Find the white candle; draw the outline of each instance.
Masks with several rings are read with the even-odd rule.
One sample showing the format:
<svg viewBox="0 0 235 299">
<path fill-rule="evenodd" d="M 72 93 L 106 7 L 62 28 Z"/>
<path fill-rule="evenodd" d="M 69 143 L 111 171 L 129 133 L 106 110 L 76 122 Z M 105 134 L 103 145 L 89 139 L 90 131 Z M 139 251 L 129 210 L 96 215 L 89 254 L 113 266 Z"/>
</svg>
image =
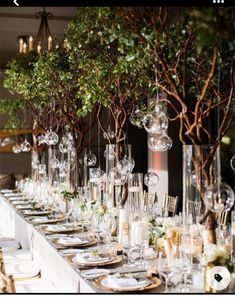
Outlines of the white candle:
<svg viewBox="0 0 235 299">
<path fill-rule="evenodd" d="M 24 43 L 22 38 L 20 38 L 19 43 L 19 53 L 23 53 L 23 43 Z"/>
<path fill-rule="evenodd" d="M 38 44 L 37 49 L 37 50 L 38 55 L 41 51 L 41 46 L 42 45 Z"/>
<path fill-rule="evenodd" d="M 29 38 L 29 51 L 32 51 L 33 49 L 33 38 L 31 35 Z"/>
<path fill-rule="evenodd" d="M 52 49 L 52 38 L 50 35 L 48 38 L 48 51 L 51 51 Z"/>
<path fill-rule="evenodd" d="M 132 246 L 136 245 L 140 245 L 143 244 L 144 240 L 146 239 L 147 231 L 147 224 L 143 221 L 133 221 L 131 224 L 131 244 Z"/>
<path fill-rule="evenodd" d="M 23 43 L 23 53 L 27 53 L 27 44 L 25 43 Z"/>
<path fill-rule="evenodd" d="M 129 213 L 128 209 L 120 209 L 119 212 L 119 227 L 118 242 L 122 244 L 128 244 L 129 238 Z"/>
</svg>

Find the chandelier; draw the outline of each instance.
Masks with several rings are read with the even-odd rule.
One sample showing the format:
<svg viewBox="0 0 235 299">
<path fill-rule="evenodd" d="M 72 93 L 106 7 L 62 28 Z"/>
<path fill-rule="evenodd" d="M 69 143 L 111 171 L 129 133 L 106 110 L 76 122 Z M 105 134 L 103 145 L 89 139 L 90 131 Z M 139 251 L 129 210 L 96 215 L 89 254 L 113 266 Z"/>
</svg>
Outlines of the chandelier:
<svg viewBox="0 0 235 299">
<path fill-rule="evenodd" d="M 34 51 L 38 53 L 39 55 L 41 52 L 48 51 L 52 51 L 55 45 L 55 43 L 50 31 L 50 29 L 48 23 L 48 19 L 53 17 L 53 16 L 50 12 L 46 12 L 45 8 L 43 8 L 43 11 L 35 14 L 35 18 L 40 18 L 40 24 L 38 32 L 35 39 L 31 36 L 20 36 L 18 37 L 19 43 L 19 53 L 26 53 L 30 51 Z"/>
</svg>

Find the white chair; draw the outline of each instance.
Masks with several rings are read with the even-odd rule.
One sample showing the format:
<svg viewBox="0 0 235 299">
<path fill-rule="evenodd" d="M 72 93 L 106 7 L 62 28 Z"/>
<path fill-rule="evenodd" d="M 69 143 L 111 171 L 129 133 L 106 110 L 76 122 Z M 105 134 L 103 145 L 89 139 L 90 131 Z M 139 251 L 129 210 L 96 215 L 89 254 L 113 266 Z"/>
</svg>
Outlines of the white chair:
<svg viewBox="0 0 235 299">
<path fill-rule="evenodd" d="M 11 239 L 5 240 L 7 239 L 2 239 L 4 240 L 0 240 L 0 247 L 2 248 L 3 252 L 8 252 L 15 251 L 21 248 L 21 246 L 19 242 L 15 240 Z"/>
</svg>

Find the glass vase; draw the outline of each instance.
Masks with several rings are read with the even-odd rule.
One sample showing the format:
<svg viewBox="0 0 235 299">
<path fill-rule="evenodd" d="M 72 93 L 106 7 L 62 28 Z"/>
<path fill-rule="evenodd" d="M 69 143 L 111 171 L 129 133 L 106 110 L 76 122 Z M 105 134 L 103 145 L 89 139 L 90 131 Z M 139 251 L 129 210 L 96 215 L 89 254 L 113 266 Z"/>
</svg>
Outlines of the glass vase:
<svg viewBox="0 0 235 299">
<path fill-rule="evenodd" d="M 217 147 L 216 149 L 209 145 L 184 145 L 183 148 L 183 225 L 186 226 L 196 222 L 206 209 L 203 199 L 206 189 L 212 184 L 220 180 L 220 147 Z"/>
</svg>

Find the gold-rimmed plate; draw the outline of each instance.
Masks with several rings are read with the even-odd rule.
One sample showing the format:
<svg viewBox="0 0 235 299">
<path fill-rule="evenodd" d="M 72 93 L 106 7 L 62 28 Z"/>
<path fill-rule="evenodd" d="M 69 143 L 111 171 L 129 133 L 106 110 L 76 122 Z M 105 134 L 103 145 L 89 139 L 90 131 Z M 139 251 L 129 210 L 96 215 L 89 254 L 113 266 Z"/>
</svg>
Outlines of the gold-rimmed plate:
<svg viewBox="0 0 235 299">
<path fill-rule="evenodd" d="M 144 291 L 148 291 L 156 288 L 160 286 L 161 284 L 161 280 L 157 278 L 153 277 L 149 278 L 146 278 L 146 285 L 142 285 L 140 286 L 138 285 L 134 286 L 136 285 L 126 287 L 122 287 L 118 288 L 119 287 L 114 288 L 109 286 L 108 279 L 108 275 L 107 275 L 99 277 L 95 281 L 95 286 L 99 288 L 106 291 L 119 292 L 117 293 L 128 292 L 134 292 L 138 291 L 139 292 Z"/>
<path fill-rule="evenodd" d="M 66 224 L 60 224 L 56 225 L 50 225 L 43 227 L 43 230 L 47 233 L 51 234 L 58 233 L 68 233 L 79 232 L 81 231 L 81 227 L 79 226 L 66 226 Z"/>
<path fill-rule="evenodd" d="M 56 246 L 58 249 L 73 248 L 80 248 L 89 247 L 95 245 L 97 243 L 97 239 L 93 238 L 90 238 L 87 242 L 75 244 L 61 244 L 59 241 L 60 238 L 56 239 L 53 239 L 52 241 Z"/>
<path fill-rule="evenodd" d="M 33 210 L 26 210 L 21 212 L 26 216 L 43 216 L 51 214 L 51 211 L 47 211 Z"/>
<path fill-rule="evenodd" d="M 68 261 L 77 265 L 79 269 L 84 268 L 98 267 L 103 266 L 109 266 L 114 265 L 120 263 L 123 259 L 123 257 L 122 256 L 112 255 L 106 255 L 110 257 L 110 259 L 106 261 L 102 261 L 102 259 L 99 263 L 98 261 L 94 262 L 85 262 L 83 263 L 79 261 L 76 261 L 76 254 L 73 254 L 66 257 Z"/>
<path fill-rule="evenodd" d="M 66 219 L 64 217 L 62 218 L 52 218 L 42 217 L 42 218 L 41 220 L 39 215 L 38 217 L 31 217 L 27 219 L 32 223 L 32 224 L 37 225 L 52 224 L 60 222 L 62 222 Z M 47 226 L 44 226 L 39 229 L 42 229 L 45 233 L 47 232 L 43 229 Z"/>
</svg>

